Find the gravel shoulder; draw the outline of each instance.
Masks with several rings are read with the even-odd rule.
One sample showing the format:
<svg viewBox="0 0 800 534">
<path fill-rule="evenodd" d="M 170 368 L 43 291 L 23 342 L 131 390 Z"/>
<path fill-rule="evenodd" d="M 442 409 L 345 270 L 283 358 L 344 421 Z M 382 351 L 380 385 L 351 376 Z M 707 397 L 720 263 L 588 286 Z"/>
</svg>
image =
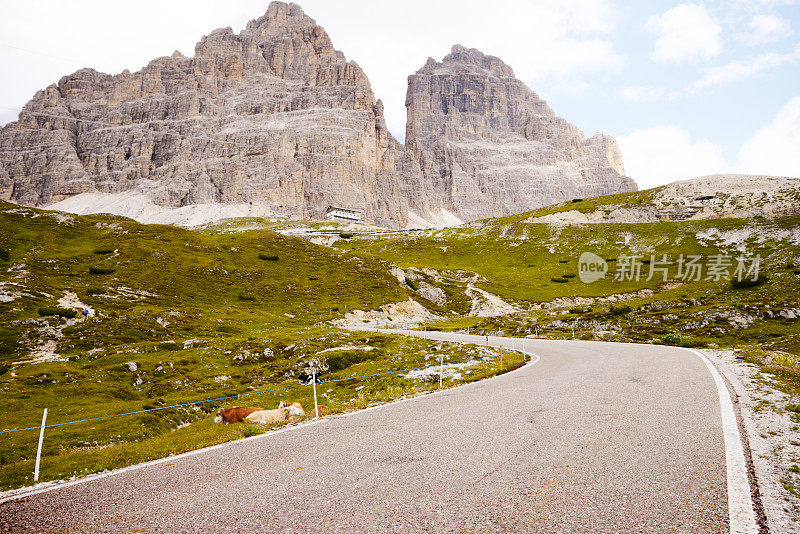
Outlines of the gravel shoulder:
<svg viewBox="0 0 800 534">
<path fill-rule="evenodd" d="M 721 350 L 703 350 L 727 379 L 737 395 L 743 425 L 747 433 L 760 496 L 770 533 L 800 533 L 800 496 L 788 490 L 784 484 L 797 476 L 789 470 L 800 464 L 800 425 L 792 421 L 785 407 L 791 400 L 790 396 L 775 388 L 769 375 L 761 373 L 757 366 L 738 359 L 733 351 Z"/>
</svg>

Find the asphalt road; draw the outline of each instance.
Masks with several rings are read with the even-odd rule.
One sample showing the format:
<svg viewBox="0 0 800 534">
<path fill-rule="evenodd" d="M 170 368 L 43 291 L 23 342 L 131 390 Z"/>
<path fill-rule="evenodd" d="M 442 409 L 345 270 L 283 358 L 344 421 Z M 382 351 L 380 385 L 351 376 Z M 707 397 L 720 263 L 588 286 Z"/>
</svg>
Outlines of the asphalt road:
<svg viewBox="0 0 800 534">
<path fill-rule="evenodd" d="M 509 374 L 450 390 L 231 444 L 214 449 L 0 504 L 0 532 L 548 532 L 728 532 L 726 461 L 718 393 L 713 379 L 702 360 L 688 351 L 654 346 L 527 340 L 524 349 L 538 354 L 539 361 Z"/>
</svg>

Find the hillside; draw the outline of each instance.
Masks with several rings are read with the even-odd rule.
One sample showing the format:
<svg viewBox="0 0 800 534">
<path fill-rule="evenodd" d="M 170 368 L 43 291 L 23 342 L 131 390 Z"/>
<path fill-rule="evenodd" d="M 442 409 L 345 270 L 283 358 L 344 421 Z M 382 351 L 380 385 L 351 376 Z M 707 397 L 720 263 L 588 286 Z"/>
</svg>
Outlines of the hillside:
<svg viewBox="0 0 800 534">
<path fill-rule="evenodd" d="M 471 381 L 498 372 L 493 351 L 379 334 L 345 332 L 327 324 L 356 308 L 373 309 L 398 301 L 413 313 L 445 315 L 447 309 L 428 303 L 429 310 L 412 299 L 427 302 L 391 275 L 383 262 L 347 254 L 266 230 L 222 234 L 217 228 L 198 233 L 169 226 L 145 226 L 121 217 L 68 215 L 0 202 L 0 381 L 4 401 L 0 411 L 0 431 L 38 426 L 44 406 L 49 408 L 48 424 L 56 424 L 150 409 L 154 411 L 48 429 L 45 440 L 43 480 L 65 478 L 160 457 L 264 431 L 247 425 L 219 426 L 210 414 L 222 405 L 243 404 L 275 408 L 282 397 L 312 405 L 306 367 L 314 358 L 321 363 L 320 380 L 327 381 L 429 365 L 432 353 L 443 355 L 446 363 L 468 361 L 465 373 L 450 373 L 446 385 Z M 429 391 L 436 386 L 431 377 L 389 373 L 375 378 L 332 382 L 321 391 L 321 403 L 332 413 Z M 30 483 L 38 433 L 33 430 L 0 434 L 0 488 L 16 487 Z M 211 402 L 161 409 L 208 398 Z M 92 313 L 85 320 L 78 313 L 86 308 Z M 509 358 L 505 369 L 521 364 Z"/>
<path fill-rule="evenodd" d="M 397 236 L 368 236 L 338 241 L 333 245 L 341 250 L 389 261 L 414 276 L 413 286 L 429 285 L 442 291 L 442 304 L 453 308 L 466 317 L 438 323 L 441 328 L 471 328 L 483 332 L 499 330 L 517 335 L 537 334 L 572 335 L 573 330 L 588 339 L 613 339 L 651 342 L 673 332 L 683 341 L 708 345 L 733 346 L 753 344 L 772 349 L 800 353 L 800 337 L 797 332 L 800 301 L 800 217 L 744 219 L 693 220 L 649 223 L 545 224 L 527 214 L 521 217 L 486 221 L 468 228 L 450 229 Z M 709 279 L 709 266 L 720 254 L 728 258 L 728 276 L 733 276 L 740 257 L 749 269 L 755 256 L 760 257 L 760 272 L 767 282 L 752 288 L 735 289 L 727 278 Z M 585 251 L 595 254 L 609 266 L 606 277 L 589 284 L 580 281 L 579 258 Z M 703 270 L 698 280 L 678 276 L 678 260 L 682 254 L 685 261 L 696 255 Z M 615 280 L 616 273 L 630 270 L 623 260 L 633 255 L 642 278 Z M 648 281 L 650 268 L 658 266 L 666 254 L 669 260 L 666 276 L 658 270 Z M 645 197 L 653 192 L 626 194 L 625 200 Z M 618 198 L 608 197 L 603 200 L 619 204 Z"/>
<path fill-rule="evenodd" d="M 769 218 L 800 214 L 800 178 L 751 175 L 713 175 L 673 183 L 645 191 L 604 196 L 590 199 L 577 198 L 537 210 L 509 217 L 503 221 L 522 221 L 548 223 L 583 224 L 606 223 L 642 223 L 664 221 L 765 217 Z"/>
</svg>

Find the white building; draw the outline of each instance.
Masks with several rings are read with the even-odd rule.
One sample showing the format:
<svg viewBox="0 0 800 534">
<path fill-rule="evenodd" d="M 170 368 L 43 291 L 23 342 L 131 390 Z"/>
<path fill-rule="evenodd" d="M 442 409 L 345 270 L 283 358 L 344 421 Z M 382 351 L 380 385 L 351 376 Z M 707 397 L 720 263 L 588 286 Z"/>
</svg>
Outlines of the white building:
<svg viewBox="0 0 800 534">
<path fill-rule="evenodd" d="M 358 210 L 335 206 L 329 206 L 326 211 L 326 219 L 333 221 L 356 222 L 360 222 L 362 218 L 362 213 Z"/>
</svg>

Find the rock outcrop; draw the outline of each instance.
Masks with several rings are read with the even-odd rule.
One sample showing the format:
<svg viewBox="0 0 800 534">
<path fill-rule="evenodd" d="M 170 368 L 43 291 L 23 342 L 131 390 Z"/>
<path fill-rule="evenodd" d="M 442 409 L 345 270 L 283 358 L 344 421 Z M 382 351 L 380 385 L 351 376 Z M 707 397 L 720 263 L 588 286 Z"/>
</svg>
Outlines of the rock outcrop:
<svg viewBox="0 0 800 534">
<path fill-rule="evenodd" d="M 216 30 L 197 43 L 193 59 L 177 53 L 154 60 L 141 71 L 113 76 L 85 68 L 38 92 L 21 112 L 19 121 L 5 126 L 0 133 L 0 198 L 27 205 L 43 206 L 85 192 L 118 193 L 133 190 L 146 194 L 156 205 L 171 207 L 208 203 L 248 203 L 269 205 L 276 214 L 292 218 L 320 218 L 330 203 L 361 209 L 367 221 L 396 226 L 405 224 L 407 208 L 401 194 L 396 159 L 411 163 L 386 128 L 381 101 L 376 101 L 362 68 L 334 48 L 325 30 L 294 4 L 272 2 L 265 16 L 251 22 L 237 35 L 229 28 Z"/>
<path fill-rule="evenodd" d="M 428 202 L 440 205 L 464 221 L 518 213 L 578 197 L 589 197 L 636 190 L 636 183 L 626 176 L 616 141 L 611 137 L 599 134 L 587 139 L 577 127 L 555 115 L 546 103 L 514 76 L 513 70 L 498 58 L 456 45 L 441 63 L 432 58 L 409 79 L 406 103 L 408 114 L 405 145 L 415 154 L 424 174 L 424 189 L 433 192 Z"/>
<path fill-rule="evenodd" d="M 458 47 L 440 64 L 432 60 L 408 81 L 409 149 L 397 142 L 387 130 L 381 101 L 376 99 L 362 69 L 334 48 L 327 33 L 297 5 L 273 2 L 264 16 L 251 22 L 237 35 L 228 27 L 201 38 L 191 59 L 178 53 L 154 60 L 140 71 L 110 75 L 84 68 L 37 93 L 14 122 L 0 129 L 0 199 L 33 206 L 49 206 L 81 212 L 102 210 L 104 194 L 110 211 L 123 197 L 139 204 L 125 207 L 124 213 L 147 213 L 161 221 L 182 213 L 175 209 L 199 205 L 198 213 L 228 215 L 242 213 L 298 219 L 321 218 L 329 204 L 361 209 L 365 222 L 394 227 L 440 225 L 522 211 L 575 196 L 585 197 L 634 189 L 635 185 L 625 175 L 614 139 L 599 135 L 587 140 L 578 129 L 558 117 L 498 59 Z"/>
<path fill-rule="evenodd" d="M 579 204 L 565 203 L 546 215 L 530 217 L 527 222 L 559 224 L 622 223 L 647 223 L 667 221 L 719 219 L 726 218 L 776 218 L 800 214 L 800 178 L 754 175 L 727 174 L 707 176 L 672 183 L 631 196 L 609 197 L 608 202 L 596 201 L 591 210 L 581 210 Z"/>
</svg>

